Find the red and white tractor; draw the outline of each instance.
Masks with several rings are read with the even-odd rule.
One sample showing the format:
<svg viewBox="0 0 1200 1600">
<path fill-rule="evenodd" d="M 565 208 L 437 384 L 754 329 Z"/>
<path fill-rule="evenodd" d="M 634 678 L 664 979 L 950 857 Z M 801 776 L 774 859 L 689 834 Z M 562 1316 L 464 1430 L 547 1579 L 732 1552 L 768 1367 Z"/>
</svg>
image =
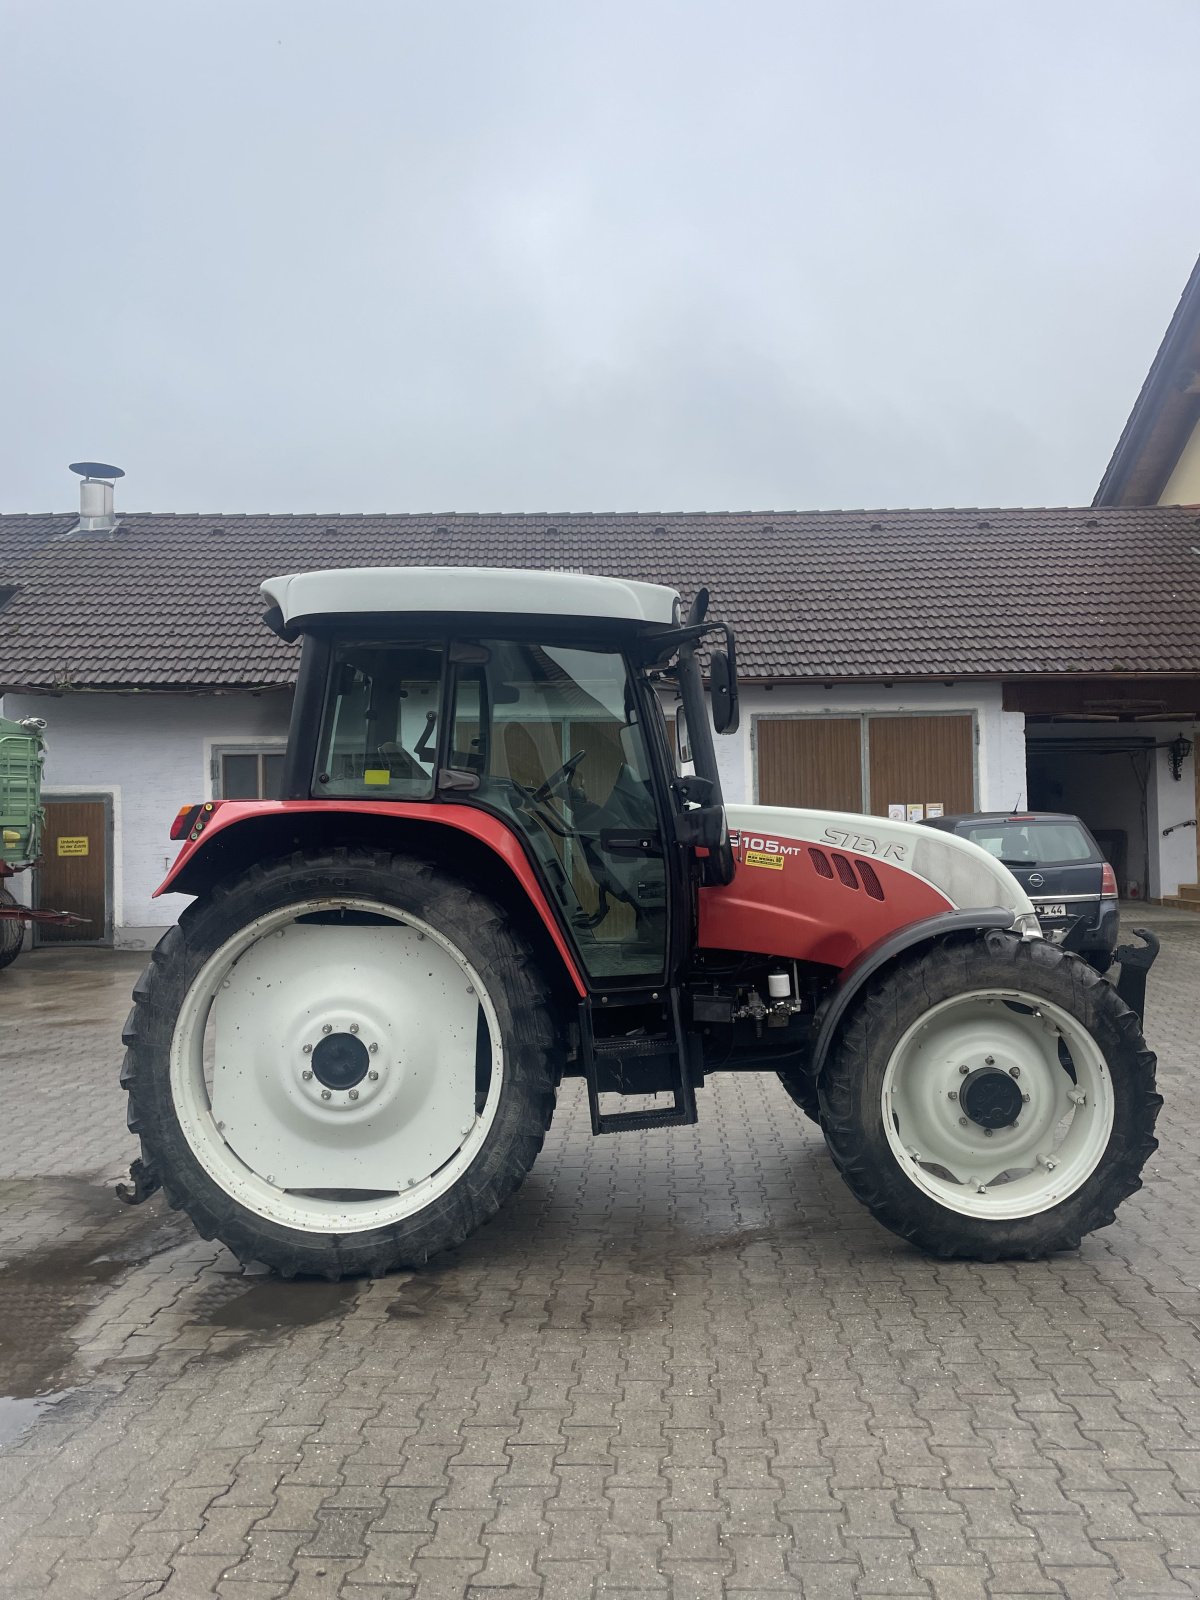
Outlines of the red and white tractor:
<svg viewBox="0 0 1200 1600">
<path fill-rule="evenodd" d="M 723 804 L 713 736 L 738 725 L 734 641 L 700 594 L 687 614 L 670 588 L 573 573 L 451 568 L 383 568 L 306 572 L 267 581 L 268 625 L 302 647 L 281 800 L 186 805 L 171 832 L 184 844 L 162 890 L 194 896 L 140 978 L 125 1033 L 129 1126 L 142 1140 L 130 1200 L 161 1186 L 203 1234 L 285 1274 L 380 1273 L 455 1246 L 494 1214 L 535 1162 L 564 1076 L 585 1079 L 595 1133 L 692 1123 L 707 1074 L 770 1070 L 815 1120 L 846 1183 L 881 1223 L 937 1256 L 1032 1257 L 1076 1245 L 1139 1186 L 1160 1102 L 1138 1014 L 1153 944 L 1120 952 L 1125 995 L 1075 954 L 1042 938 L 1030 900 L 999 860 L 958 836 L 880 817 Z"/>
</svg>

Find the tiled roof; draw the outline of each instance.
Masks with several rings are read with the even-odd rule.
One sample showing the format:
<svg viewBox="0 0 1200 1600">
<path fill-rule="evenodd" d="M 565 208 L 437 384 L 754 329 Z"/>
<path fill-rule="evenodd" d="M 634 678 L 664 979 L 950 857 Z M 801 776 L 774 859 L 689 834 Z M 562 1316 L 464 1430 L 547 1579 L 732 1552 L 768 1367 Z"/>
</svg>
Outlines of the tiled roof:
<svg viewBox="0 0 1200 1600">
<path fill-rule="evenodd" d="M 296 654 L 262 627 L 258 583 L 266 576 L 309 568 L 381 564 L 486 565 L 572 569 L 673 584 L 688 596 L 703 582 L 713 591 L 713 612 L 736 626 L 741 670 L 746 678 L 822 679 L 1129 672 L 1200 673 L 1200 520 L 1194 510 L 1155 507 L 1110 509 L 865 511 L 786 513 L 332 516 L 123 514 L 113 537 L 67 536 L 76 518 L 0 517 L 0 580 L 20 587 L 0 612 L 0 687 L 234 687 L 284 685 L 294 677 Z M 58 535 L 30 548 L 30 524 Z"/>
</svg>

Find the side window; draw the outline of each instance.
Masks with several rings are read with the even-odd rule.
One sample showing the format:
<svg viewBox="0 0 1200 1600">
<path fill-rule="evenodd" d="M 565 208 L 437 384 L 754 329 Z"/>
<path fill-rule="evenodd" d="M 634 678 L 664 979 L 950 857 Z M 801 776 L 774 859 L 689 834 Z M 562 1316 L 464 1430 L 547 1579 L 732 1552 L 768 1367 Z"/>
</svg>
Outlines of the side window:
<svg viewBox="0 0 1200 1600">
<path fill-rule="evenodd" d="M 342 643 L 335 650 L 318 749 L 313 793 L 352 797 L 374 796 L 408 800 L 432 798 L 440 695 L 442 652 L 439 644 L 367 642 Z"/>
</svg>

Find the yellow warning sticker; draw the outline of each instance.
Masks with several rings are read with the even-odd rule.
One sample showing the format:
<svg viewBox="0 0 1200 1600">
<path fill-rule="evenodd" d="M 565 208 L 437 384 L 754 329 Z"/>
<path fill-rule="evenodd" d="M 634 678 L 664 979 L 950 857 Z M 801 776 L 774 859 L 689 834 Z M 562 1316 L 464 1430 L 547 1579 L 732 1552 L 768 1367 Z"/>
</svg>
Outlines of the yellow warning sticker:
<svg viewBox="0 0 1200 1600">
<path fill-rule="evenodd" d="M 64 856 L 82 857 L 89 855 L 89 838 L 85 836 L 78 837 L 60 836 L 57 841 L 57 855 Z"/>
<path fill-rule="evenodd" d="M 384 786 L 390 784 L 391 773 L 389 769 L 365 769 L 363 776 L 363 782 L 368 785 Z"/>
<path fill-rule="evenodd" d="M 747 865 L 782 870 L 785 863 L 785 856 L 750 850 L 746 850 L 743 860 Z"/>
</svg>

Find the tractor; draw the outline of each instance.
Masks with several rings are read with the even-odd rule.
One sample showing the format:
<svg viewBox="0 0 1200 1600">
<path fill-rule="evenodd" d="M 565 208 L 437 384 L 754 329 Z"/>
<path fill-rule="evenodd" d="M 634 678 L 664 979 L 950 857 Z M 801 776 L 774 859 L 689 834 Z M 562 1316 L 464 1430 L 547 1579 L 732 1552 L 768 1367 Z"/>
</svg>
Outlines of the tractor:
<svg viewBox="0 0 1200 1600">
<path fill-rule="evenodd" d="M 374 1274 L 422 1264 L 491 1219 L 536 1161 L 564 1078 L 583 1078 L 596 1135 L 692 1124 L 709 1073 L 772 1072 L 821 1133 L 844 1182 L 880 1223 L 938 1258 L 1032 1258 L 1076 1246 L 1139 1187 L 1161 1101 L 1139 1019 L 1155 941 L 1122 949 L 1117 983 L 1042 934 L 1031 901 L 1001 861 L 963 837 L 877 816 L 723 803 L 715 739 L 739 724 L 735 640 L 700 592 L 687 610 L 671 587 L 563 571 L 382 567 L 295 573 L 265 582 L 266 624 L 302 649 L 279 800 L 189 802 L 170 830 L 182 847 L 160 891 L 193 896 L 140 977 L 124 1034 L 129 1126 L 142 1145 L 122 1197 L 136 1203 L 160 1185 L 202 1234 L 285 1276 Z"/>
</svg>

